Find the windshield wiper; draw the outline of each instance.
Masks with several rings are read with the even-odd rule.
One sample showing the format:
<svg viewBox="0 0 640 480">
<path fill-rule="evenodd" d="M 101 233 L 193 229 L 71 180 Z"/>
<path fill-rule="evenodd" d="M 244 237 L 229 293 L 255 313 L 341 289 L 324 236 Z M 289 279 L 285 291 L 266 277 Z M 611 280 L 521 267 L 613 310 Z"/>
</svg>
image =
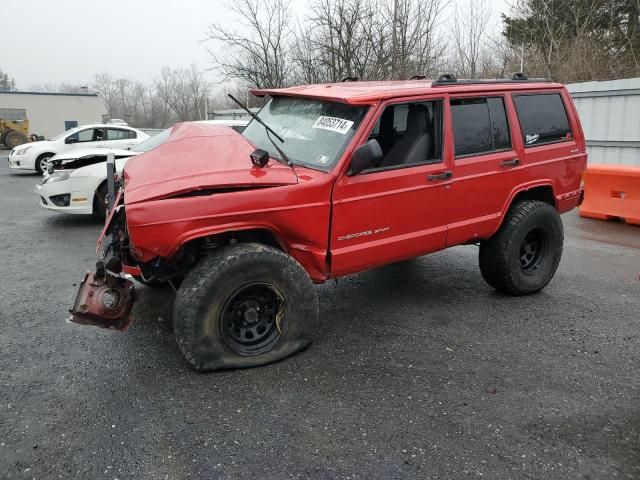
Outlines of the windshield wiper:
<svg viewBox="0 0 640 480">
<path fill-rule="evenodd" d="M 275 148 L 280 155 L 284 163 L 289 166 L 295 171 L 293 162 L 289 159 L 287 155 L 282 151 L 272 138 L 271 135 L 272 133 L 281 143 L 285 143 L 284 139 L 279 135 L 261 119 L 247 107 L 243 104 L 231 94 L 228 94 L 229 99 L 230 98 L 238 105 L 249 114 L 252 118 L 265 127 L 266 133 L 268 138 Z"/>
</svg>

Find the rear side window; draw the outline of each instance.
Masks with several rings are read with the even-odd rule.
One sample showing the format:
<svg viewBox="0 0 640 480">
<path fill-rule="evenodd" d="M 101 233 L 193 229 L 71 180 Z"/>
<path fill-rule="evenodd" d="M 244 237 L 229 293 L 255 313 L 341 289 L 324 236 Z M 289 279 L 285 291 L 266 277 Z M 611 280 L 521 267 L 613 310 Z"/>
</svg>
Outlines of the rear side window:
<svg viewBox="0 0 640 480">
<path fill-rule="evenodd" d="M 511 148 L 510 133 L 503 98 L 489 98 L 455 99 L 451 101 L 451 107 L 456 157 L 487 153 Z"/>
<path fill-rule="evenodd" d="M 114 140 L 135 139 L 136 137 L 136 132 L 127 130 L 111 129 L 107 129 L 107 140 Z"/>
<path fill-rule="evenodd" d="M 573 137 L 568 118 L 561 95 L 557 93 L 552 94 L 538 94 L 514 95 L 513 97 L 522 132 L 523 140 L 526 147 L 569 140 Z"/>
</svg>

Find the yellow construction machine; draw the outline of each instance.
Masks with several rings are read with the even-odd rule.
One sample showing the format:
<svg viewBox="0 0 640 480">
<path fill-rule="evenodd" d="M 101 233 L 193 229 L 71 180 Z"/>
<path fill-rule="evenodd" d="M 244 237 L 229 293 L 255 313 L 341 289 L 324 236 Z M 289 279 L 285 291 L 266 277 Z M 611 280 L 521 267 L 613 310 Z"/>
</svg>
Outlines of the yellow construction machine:
<svg viewBox="0 0 640 480">
<path fill-rule="evenodd" d="M 21 144 L 33 141 L 37 141 L 39 137 L 29 134 L 29 122 L 26 116 L 25 110 L 21 109 L 12 109 L 0 108 L 0 144 L 3 144 L 10 149 L 12 149 Z"/>
</svg>

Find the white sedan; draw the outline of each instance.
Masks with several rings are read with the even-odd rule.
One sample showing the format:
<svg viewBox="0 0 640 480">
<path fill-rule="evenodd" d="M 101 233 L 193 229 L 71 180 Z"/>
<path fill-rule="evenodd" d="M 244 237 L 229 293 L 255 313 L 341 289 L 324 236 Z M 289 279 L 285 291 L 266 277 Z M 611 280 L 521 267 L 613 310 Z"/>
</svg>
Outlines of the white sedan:
<svg viewBox="0 0 640 480">
<path fill-rule="evenodd" d="M 103 124 L 79 126 L 48 140 L 24 144 L 16 147 L 10 152 L 8 160 L 10 169 L 34 170 L 41 174 L 46 169 L 48 161 L 55 155 L 93 147 L 102 147 L 120 149 L 128 149 L 148 139 L 149 135 L 140 130 L 123 125 Z"/>
<path fill-rule="evenodd" d="M 52 158 L 43 182 L 35 187 L 35 191 L 40 197 L 41 206 L 46 209 L 57 212 L 65 213 L 93 215 L 99 218 L 104 218 L 106 211 L 105 205 L 106 187 L 106 159 L 107 153 L 113 152 L 116 159 L 116 172 L 121 173 L 128 158 L 153 149 L 165 142 L 169 137 L 173 128 L 169 128 L 128 150 L 97 148 L 65 153 Z M 242 120 L 213 120 L 200 122 L 215 125 L 229 126 L 240 133 L 249 122 Z"/>
</svg>

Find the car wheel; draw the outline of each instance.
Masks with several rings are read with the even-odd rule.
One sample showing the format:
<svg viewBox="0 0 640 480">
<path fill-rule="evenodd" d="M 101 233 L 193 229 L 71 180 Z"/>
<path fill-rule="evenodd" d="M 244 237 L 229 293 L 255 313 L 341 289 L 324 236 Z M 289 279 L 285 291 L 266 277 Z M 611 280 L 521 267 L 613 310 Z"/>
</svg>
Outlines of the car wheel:
<svg viewBox="0 0 640 480">
<path fill-rule="evenodd" d="M 318 302 L 312 282 L 306 272 L 296 260 L 275 248 L 260 244 L 249 243 L 226 247 L 203 259 L 186 277 L 177 293 L 173 314 L 174 331 L 178 345 L 188 362 L 197 370 L 202 371 L 259 366 L 280 360 L 308 346 L 311 341 L 311 334 L 318 320 Z"/>
<path fill-rule="evenodd" d="M 106 204 L 106 197 L 108 188 L 106 182 L 100 185 L 96 191 L 94 195 L 93 206 L 93 213 L 94 217 L 100 220 L 105 220 L 106 218 L 107 207 Z"/>
<path fill-rule="evenodd" d="M 43 174 L 43 173 L 46 169 L 48 167 L 48 163 L 50 159 L 54 156 L 52 153 L 45 153 L 37 157 L 35 164 L 35 169 L 39 174 Z"/>
<path fill-rule="evenodd" d="M 535 293 L 544 288 L 553 277 L 557 269 L 562 255 L 563 245 L 563 227 L 561 219 L 554 207 L 542 201 L 521 201 L 512 206 L 498 232 L 488 240 L 481 243 L 479 255 L 480 270 L 485 281 L 499 291 L 517 296 Z"/>
</svg>

